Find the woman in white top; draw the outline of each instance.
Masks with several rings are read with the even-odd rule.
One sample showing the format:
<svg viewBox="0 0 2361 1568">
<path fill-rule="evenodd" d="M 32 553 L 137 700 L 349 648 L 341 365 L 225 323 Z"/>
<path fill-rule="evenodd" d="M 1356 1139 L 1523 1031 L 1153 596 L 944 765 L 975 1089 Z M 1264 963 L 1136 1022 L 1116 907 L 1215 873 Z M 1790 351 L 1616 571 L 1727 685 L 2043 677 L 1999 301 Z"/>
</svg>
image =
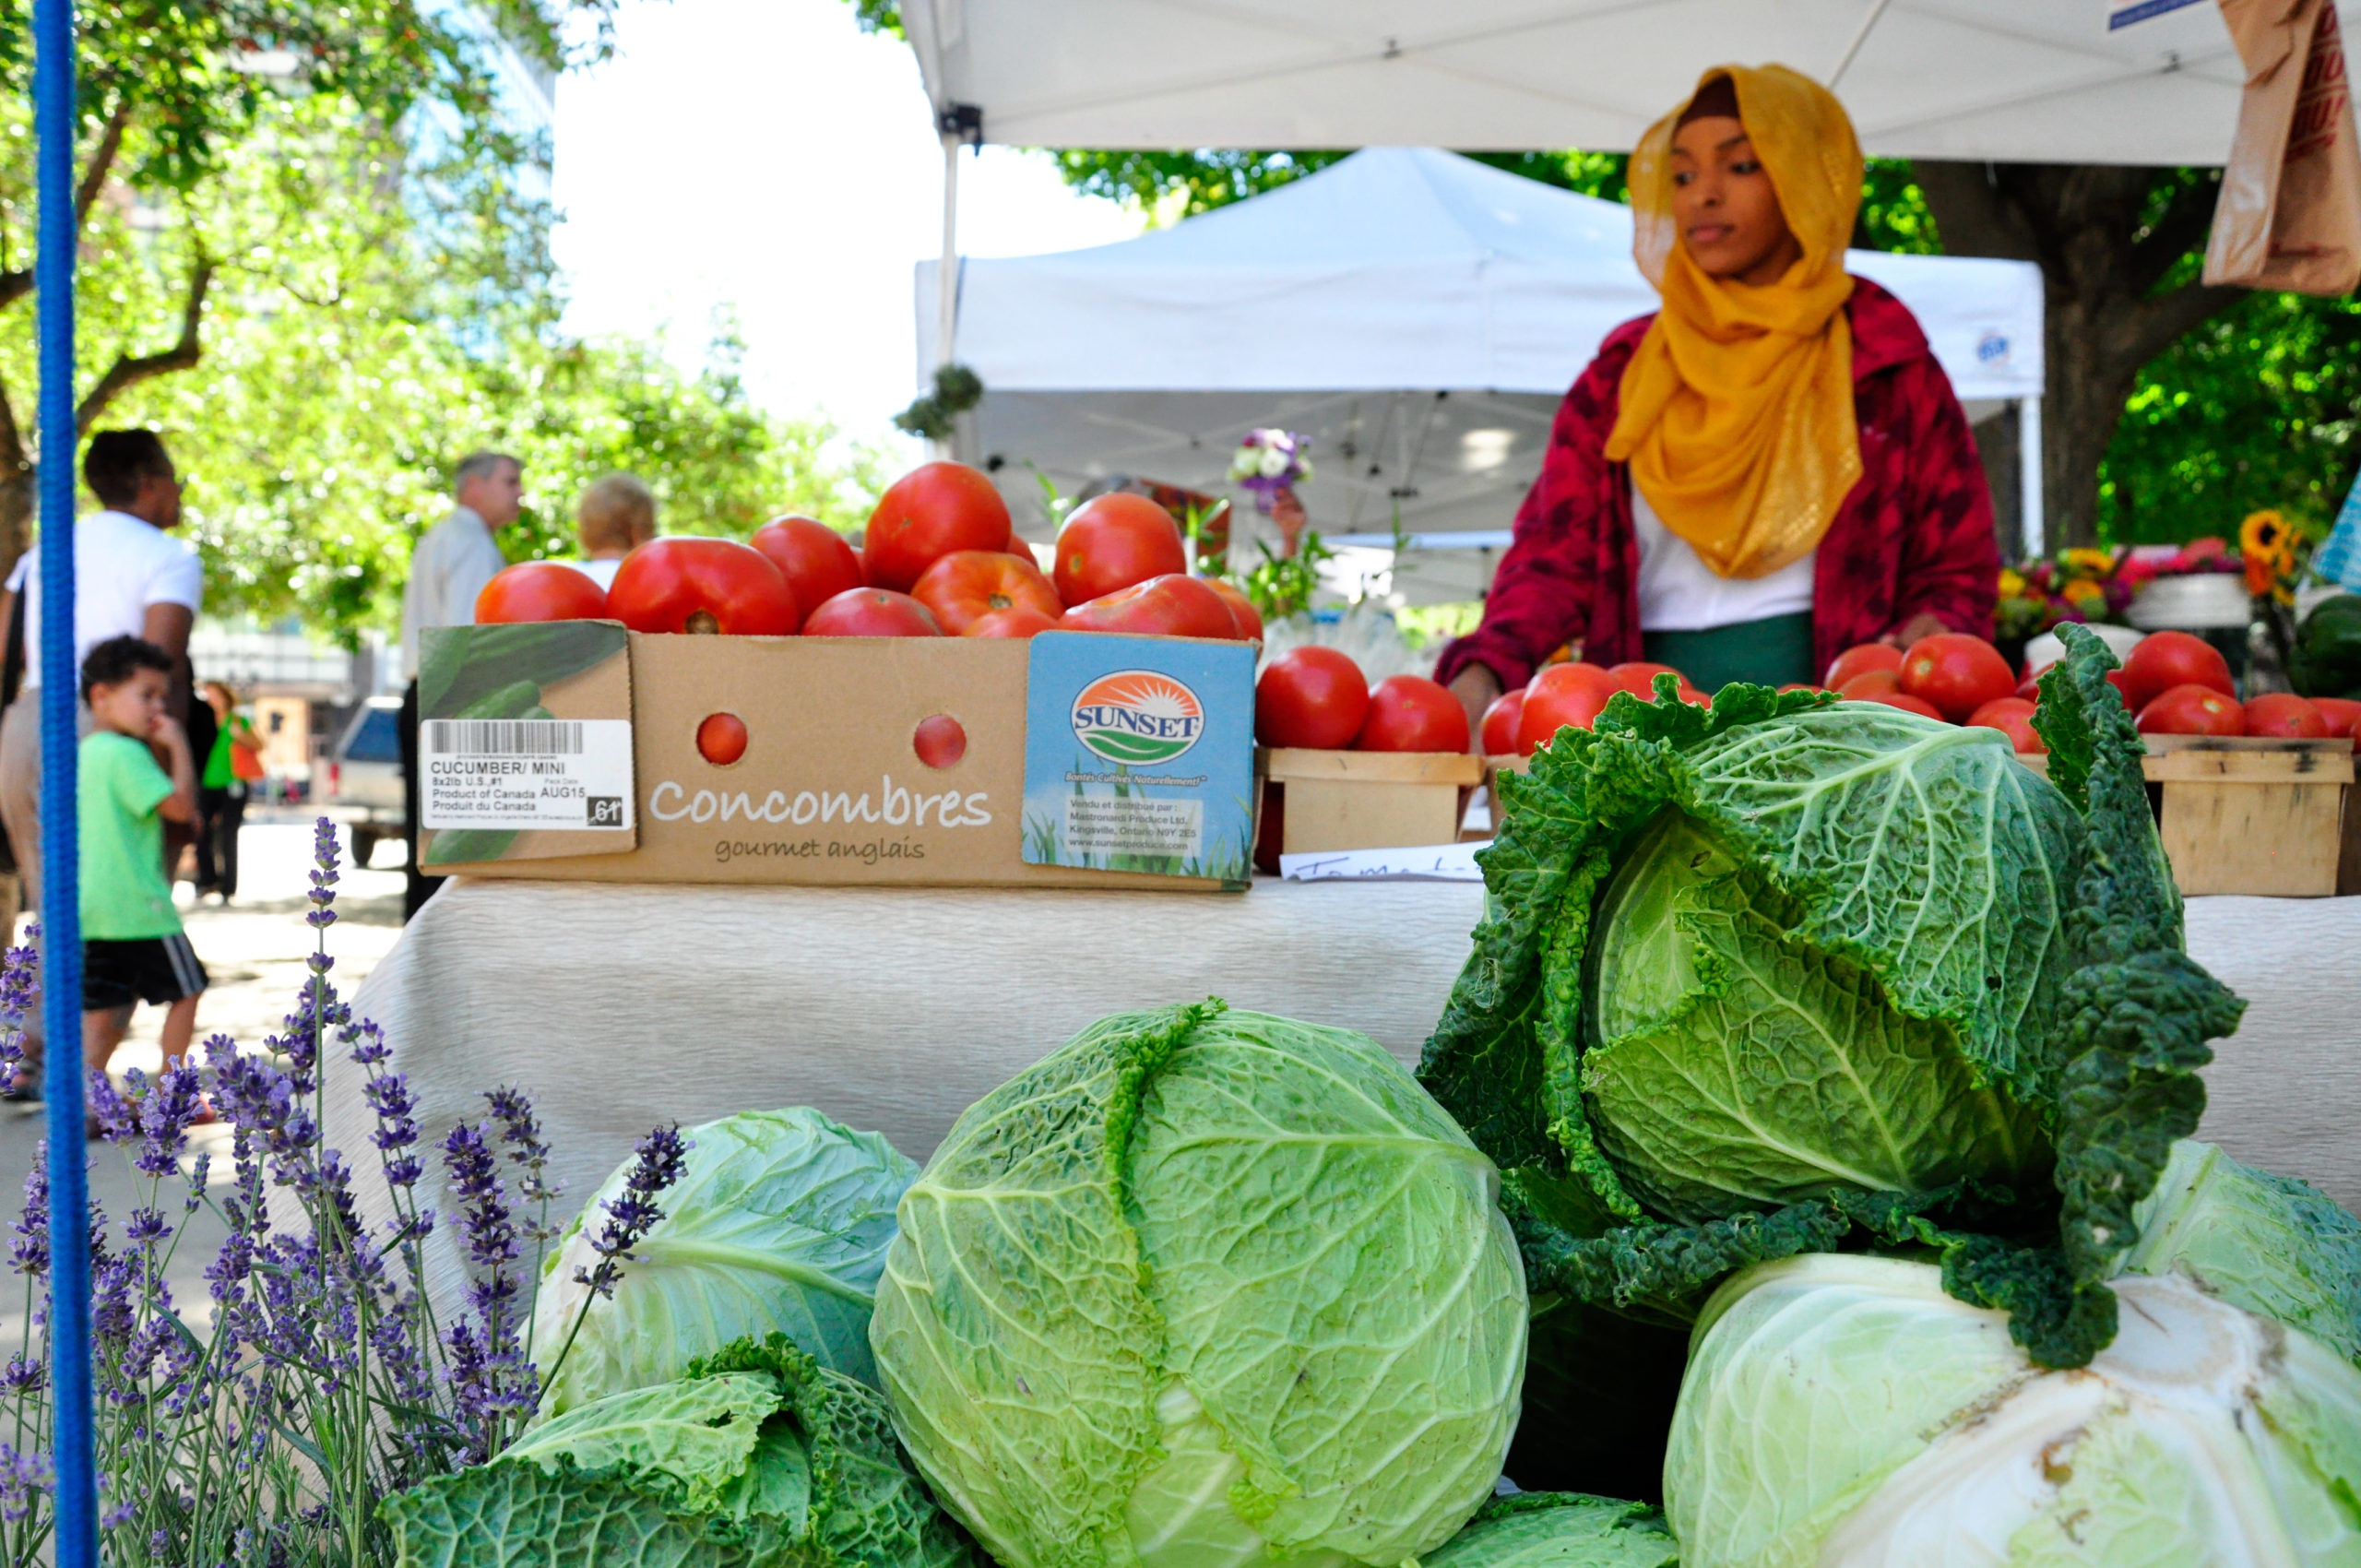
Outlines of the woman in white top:
<svg viewBox="0 0 2361 1568">
<path fill-rule="evenodd" d="M 625 554 L 656 536 L 656 501 L 649 488 L 635 476 L 618 472 L 601 478 L 586 490 L 577 507 L 577 540 L 583 559 L 574 564 L 595 579 L 602 588 L 610 588 Z"/>
</svg>

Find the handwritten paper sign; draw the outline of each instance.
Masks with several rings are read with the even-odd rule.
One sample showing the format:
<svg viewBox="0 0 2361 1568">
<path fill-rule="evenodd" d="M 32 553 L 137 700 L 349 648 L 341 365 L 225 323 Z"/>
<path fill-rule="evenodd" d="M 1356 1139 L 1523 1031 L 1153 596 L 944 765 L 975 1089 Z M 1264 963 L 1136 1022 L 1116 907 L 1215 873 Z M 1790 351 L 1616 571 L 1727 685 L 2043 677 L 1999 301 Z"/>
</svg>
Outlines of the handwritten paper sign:
<svg viewBox="0 0 2361 1568">
<path fill-rule="evenodd" d="M 1287 880 L 1405 880 L 1480 882 L 1483 874 L 1473 855 L 1489 845 L 1489 840 L 1437 846 L 1287 854 L 1280 856 L 1281 876 Z"/>
</svg>

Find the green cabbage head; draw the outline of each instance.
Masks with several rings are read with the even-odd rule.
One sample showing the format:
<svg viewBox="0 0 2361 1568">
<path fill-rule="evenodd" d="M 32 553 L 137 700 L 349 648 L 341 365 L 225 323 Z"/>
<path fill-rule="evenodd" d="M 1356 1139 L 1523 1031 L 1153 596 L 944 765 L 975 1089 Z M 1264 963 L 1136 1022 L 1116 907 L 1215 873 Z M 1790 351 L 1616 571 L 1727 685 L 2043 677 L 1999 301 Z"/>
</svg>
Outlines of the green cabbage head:
<svg viewBox="0 0 2361 1568">
<path fill-rule="evenodd" d="M 738 1339 L 781 1332 L 825 1368 L 875 1384 L 866 1333 L 872 1293 L 894 1232 L 894 1210 L 918 1168 L 878 1134 L 848 1130 L 813 1109 L 745 1112 L 690 1129 L 686 1169 L 658 1200 L 665 1215 L 636 1245 L 611 1298 L 597 1297 L 575 1277 L 598 1261 L 590 1246 L 606 1219 L 605 1205 L 622 1193 L 631 1162 L 618 1169 L 571 1223 L 545 1262 L 533 1327 L 533 1359 L 557 1372 L 545 1391 L 542 1415 L 558 1414 L 587 1399 L 676 1380 L 692 1361 Z"/>
<path fill-rule="evenodd" d="M 387 1498 L 379 1512 L 395 1537 L 396 1568 L 987 1568 L 968 1539 L 936 1508 L 896 1445 L 882 1399 L 873 1389 L 820 1366 L 778 1334 L 759 1345 L 743 1339 L 691 1364 L 686 1378 L 596 1399 L 540 1425 L 492 1459 Z"/>
<path fill-rule="evenodd" d="M 1756 1266 L 1730 1279 L 1706 1305 L 1674 1423 L 1666 1468 L 1667 1512 L 1687 1568 L 2153 1568 L 2168 1564 L 2268 1564 L 2316 1568 L 2361 1561 L 2361 1371 L 2316 1338 L 2211 1295 L 2185 1275 L 2118 1277 L 2119 1330 L 2084 1370 L 2042 1371 L 2011 1341 L 2005 1316 L 1948 1296 L 1936 1265 L 1884 1256 L 1808 1254 Z"/>
<path fill-rule="evenodd" d="M 1107 1018 L 967 1110 L 903 1199 L 870 1335 L 901 1439 L 938 1498 L 1006 1568 L 1235 1568 L 1400 1564 L 1447 1541 L 1491 1492 L 1517 1419 L 1528 1308 L 1516 1247 L 1498 1207 L 1495 1168 L 1386 1052 L 1363 1036 L 1210 1004 Z"/>
</svg>

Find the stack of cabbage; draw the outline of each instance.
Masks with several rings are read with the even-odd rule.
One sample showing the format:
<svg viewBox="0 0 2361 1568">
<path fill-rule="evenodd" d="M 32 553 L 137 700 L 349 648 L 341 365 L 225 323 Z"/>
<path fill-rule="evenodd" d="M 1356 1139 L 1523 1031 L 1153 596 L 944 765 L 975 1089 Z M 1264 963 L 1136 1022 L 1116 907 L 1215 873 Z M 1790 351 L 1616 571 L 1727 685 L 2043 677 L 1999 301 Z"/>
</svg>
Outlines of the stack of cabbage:
<svg viewBox="0 0 2361 1568">
<path fill-rule="evenodd" d="M 1869 706 L 1730 687 L 1706 710 L 1619 699 L 1592 733 L 1564 732 L 1508 790 L 1508 826 L 1485 861 L 1493 906 L 1419 1075 L 1499 1165 L 1536 1303 L 1525 1424 L 1508 1468 L 1524 1484 L 1597 1484 L 1620 1437 L 1661 1434 L 1667 1514 L 1685 1564 L 2361 1562 L 2361 1226 L 2309 1189 L 2249 1171 L 2194 1143 L 2210 1040 L 2232 1030 L 2241 1005 L 2181 952 L 2180 908 L 2153 830 L 2133 730 L 2104 676 L 2113 662 L 2094 637 L 2072 632 L 2035 720 L 2051 746 L 2050 784 L 2022 769 L 1998 737 Z M 1685 1340 L 1685 1377 L 1664 1375 Z"/>
</svg>

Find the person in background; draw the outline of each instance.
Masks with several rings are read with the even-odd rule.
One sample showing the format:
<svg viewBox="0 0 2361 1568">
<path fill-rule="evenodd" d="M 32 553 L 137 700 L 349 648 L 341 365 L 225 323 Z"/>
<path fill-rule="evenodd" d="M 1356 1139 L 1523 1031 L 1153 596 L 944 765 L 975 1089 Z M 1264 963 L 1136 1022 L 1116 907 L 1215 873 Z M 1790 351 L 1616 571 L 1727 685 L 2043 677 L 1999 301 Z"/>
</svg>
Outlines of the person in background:
<svg viewBox="0 0 2361 1568">
<path fill-rule="evenodd" d="M 1716 67 L 1641 140 L 1630 170 L 1637 263 L 1664 298 L 1661 311 L 1612 331 L 1559 410 L 1540 475 L 1522 506 L 1477 629 L 1447 647 L 1436 669 L 1478 726 L 1483 709 L 1570 642 L 1598 666 L 1643 659 L 1675 666 L 1707 693 L 1729 680 L 1815 683 L 1845 647 L 1880 640 L 1904 645 L 1940 630 L 1990 636 L 1999 566 L 1988 489 L 1964 414 L 1910 311 L 1881 287 L 1843 270 L 1862 186 L 1863 158 L 1842 104 L 1810 78 L 1776 65 Z"/>
<path fill-rule="evenodd" d="M 618 472 L 602 477 L 585 490 L 577 507 L 577 542 L 583 560 L 573 564 L 594 578 L 602 589 L 611 588 L 624 555 L 657 536 L 656 500 L 650 489 L 634 475 Z"/>
<path fill-rule="evenodd" d="M 160 648 L 176 669 L 185 658 L 190 629 L 202 601 L 202 571 L 195 550 L 170 533 L 181 522 L 183 485 L 163 443 L 152 429 L 116 429 L 95 434 L 84 453 L 82 477 L 102 508 L 74 521 L 75 600 L 73 607 L 77 667 L 101 641 L 131 635 Z M 24 907 L 37 916 L 42 895 L 41 845 L 41 640 L 44 609 L 37 570 L 38 551 L 29 551 L 17 564 L 0 598 L 0 627 L 15 622 L 26 652 L 20 689 L 0 719 L 0 813 L 19 870 Z M 177 675 L 168 674 L 166 711 L 179 724 L 187 714 L 188 690 Z M 35 1071 L 0 1090 L 0 1099 L 33 1099 Z M 39 1014 L 25 1020 L 29 1053 L 39 1055 Z M 87 707 L 78 715 L 81 734 L 90 732 Z"/>
<path fill-rule="evenodd" d="M 522 509 L 521 462 L 507 454 L 479 450 L 461 459 L 455 473 L 455 505 L 451 513 L 422 536 L 414 549 L 403 597 L 401 637 L 403 667 L 408 682 L 398 719 L 409 853 L 406 875 L 405 921 L 415 913 L 443 879 L 421 875 L 419 849 L 418 677 L 421 633 L 425 628 L 473 624 L 474 604 L 484 585 L 507 564 L 496 541 L 496 532 L 516 519 Z"/>
<path fill-rule="evenodd" d="M 163 823 L 195 824 L 198 814 L 196 776 L 184 728 L 169 712 L 174 660 L 160 647 L 134 636 L 116 636 L 96 645 L 82 666 L 81 694 L 94 724 L 80 746 L 78 831 L 83 952 L 83 1039 L 86 1067 L 102 1073 L 140 1001 L 167 1007 L 160 1045 L 167 1068 L 186 1059 L 206 977 L 173 905 L 162 859 Z"/>
<path fill-rule="evenodd" d="M 239 707 L 232 689 L 223 682 L 212 681 L 202 686 L 203 709 L 213 718 L 212 732 L 199 777 L 198 796 L 201 818 L 196 839 L 196 892 L 200 900 L 208 892 L 217 894 L 224 906 L 236 895 L 238 881 L 238 845 L 248 783 L 261 775 L 261 746 L 251 721 Z M 191 732 L 193 755 L 198 736 Z"/>
</svg>

